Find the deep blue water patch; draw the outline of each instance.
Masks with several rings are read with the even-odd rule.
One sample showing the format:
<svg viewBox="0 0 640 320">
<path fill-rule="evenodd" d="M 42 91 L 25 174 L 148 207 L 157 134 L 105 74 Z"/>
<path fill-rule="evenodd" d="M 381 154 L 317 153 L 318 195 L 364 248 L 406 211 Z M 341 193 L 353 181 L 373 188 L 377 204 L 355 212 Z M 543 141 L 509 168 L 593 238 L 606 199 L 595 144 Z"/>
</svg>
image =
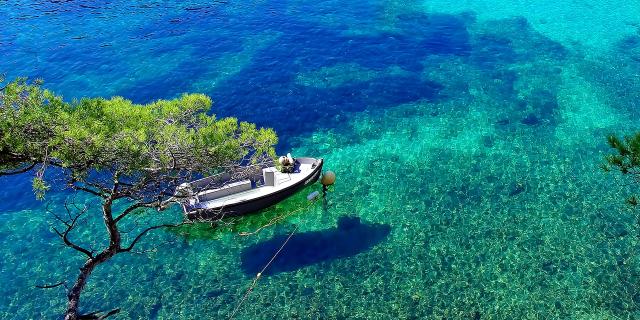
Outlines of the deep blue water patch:
<svg viewBox="0 0 640 320">
<path fill-rule="evenodd" d="M 470 41 L 473 48 L 467 61 L 471 65 L 483 71 L 487 91 L 491 96 L 496 97 L 495 102 L 502 104 L 497 108 L 498 112 L 495 120 L 497 128 L 503 132 L 514 132 L 520 125 L 530 129 L 537 135 L 553 134 L 553 129 L 559 122 L 557 95 L 558 95 L 558 85 L 561 81 L 561 67 L 555 67 L 563 65 L 568 55 L 568 50 L 562 45 L 535 31 L 526 19 L 518 17 L 514 18 L 490 21 L 476 27 Z M 548 80 L 529 89 L 524 89 L 519 68 L 523 65 L 546 60 L 551 67 L 537 68 L 532 70 L 540 76 Z"/>
<path fill-rule="evenodd" d="M 640 49 L 640 35 L 628 35 L 620 40 L 618 44 L 617 43 L 617 48 L 622 51 L 630 52 L 634 52 L 635 50 Z"/>
<path fill-rule="evenodd" d="M 528 62 L 547 60 L 561 65 L 568 55 L 568 51 L 563 45 L 548 38 L 535 31 L 525 18 L 514 18 L 486 22 L 478 32 L 474 33 L 471 41 L 473 48 L 470 55 L 470 63 L 491 75 L 493 80 L 499 80 L 502 86 L 495 92 L 503 96 L 505 101 L 514 102 L 519 100 L 513 86 L 518 79 L 518 73 L 511 68 Z M 545 70 L 551 79 L 558 78 L 560 70 L 551 69 Z M 555 89 L 552 81 L 547 89 L 548 94 L 555 95 L 555 92 L 549 91 Z"/>
<path fill-rule="evenodd" d="M 562 44 L 547 37 L 534 30 L 528 20 L 522 17 L 518 17 L 510 19 L 503 19 L 486 22 L 485 31 L 479 33 L 480 38 L 494 39 L 486 43 L 490 46 L 494 46 L 498 45 L 502 47 L 511 46 L 510 55 L 501 56 L 502 58 L 513 61 L 514 60 L 521 62 L 530 61 L 543 56 L 555 60 L 562 60 L 566 58 L 569 52 Z M 496 50 L 483 50 L 484 42 L 480 41 L 474 44 L 474 53 L 481 57 L 490 58 L 491 53 L 495 54 Z"/>
<path fill-rule="evenodd" d="M 498 65 L 514 63 L 516 60 L 516 54 L 512 46 L 512 41 L 507 35 L 487 33 L 476 36 L 477 42 L 474 52 L 475 63 L 485 69 L 490 69 Z"/>
<path fill-rule="evenodd" d="M 119 67 L 123 54 L 107 54 L 113 50 L 132 50 L 131 54 L 137 56 L 172 55 L 172 49 L 189 46 L 191 59 L 180 61 L 169 74 L 136 81 L 113 92 L 141 103 L 190 91 L 193 80 L 205 78 L 211 64 L 222 55 L 239 53 L 245 44 L 238 39 L 250 36 L 258 29 L 281 34 L 276 43 L 255 52 L 248 66 L 207 93 L 217 101 L 213 111 L 222 116 L 234 116 L 266 126 L 274 127 L 282 136 L 295 136 L 334 125 L 334 116 L 371 108 L 381 108 L 418 100 L 435 101 L 442 85 L 422 78 L 420 74 L 424 67 L 422 60 L 429 55 L 469 55 L 471 48 L 467 25 L 473 22 L 473 15 L 419 14 L 401 15 L 397 27 L 400 31 L 366 35 L 356 35 L 307 21 L 286 12 L 287 5 L 268 2 L 256 5 L 247 16 L 240 19 L 223 6 L 213 5 L 204 7 L 185 4 L 162 12 L 155 6 L 136 6 L 117 10 L 130 10 L 137 15 L 149 11 L 147 19 L 132 21 L 127 34 L 116 43 L 109 41 L 114 31 L 88 35 L 80 41 L 69 41 L 61 47 L 52 47 L 42 55 L 47 62 L 60 68 L 38 68 L 28 73 L 55 83 L 65 79 L 67 73 L 82 74 L 86 71 L 103 70 L 126 77 L 125 70 Z M 362 83 L 349 83 L 341 87 L 324 89 L 304 87 L 294 82 L 298 74 L 332 66 L 341 63 L 353 63 L 374 71 L 383 71 L 391 67 L 398 67 L 410 73 L 405 76 L 385 76 Z M 376 6 L 352 4 L 348 9 L 358 13 L 358 19 L 375 16 L 378 12 Z M 63 88 L 73 96 L 93 89 L 84 82 L 73 82 L 73 88 Z M 55 12 L 61 19 L 74 12 Z M 88 10 L 75 5 L 67 10 Z M 82 30 L 68 35 L 84 35 Z M 95 59 L 96 52 L 106 53 Z M 293 116 L 297 123 L 288 122 Z M 115 4 L 108 10 L 116 10 Z M 323 8 L 309 4 L 318 10 Z"/>
<path fill-rule="evenodd" d="M 337 259 L 350 257 L 366 251 L 381 243 L 390 234 L 391 226 L 384 224 L 374 224 L 362 223 L 358 217 L 340 217 L 337 228 L 295 234 L 290 238 L 285 247 L 275 259 L 264 273 L 265 275 L 293 271 L 312 265 Z M 241 258 L 243 271 L 247 274 L 254 275 L 261 271 L 287 239 L 288 234 L 276 236 L 269 240 L 255 244 L 243 250 Z"/>
<path fill-rule="evenodd" d="M 420 29 L 422 36 L 408 36 L 403 33 L 384 33 L 373 36 L 347 35 L 312 24 L 292 21 L 283 29 L 275 30 L 283 33 L 276 43 L 258 52 L 249 66 L 214 89 L 212 95 L 220 98 L 214 112 L 222 115 L 231 114 L 246 120 L 273 127 L 283 136 L 294 136 L 320 128 L 337 125 L 332 120 L 336 115 L 368 109 L 382 108 L 419 100 L 435 101 L 442 86 L 434 81 L 425 80 L 418 75 L 425 68 L 421 61 L 430 54 L 447 55 L 467 55 L 470 47 L 465 22 L 454 16 L 438 15 L 434 19 L 424 14 L 410 19 L 404 18 L 413 24 L 401 26 L 414 34 Z M 399 67 L 411 73 L 405 76 L 385 76 L 358 83 L 348 83 L 344 86 L 327 88 L 305 87 L 294 81 L 299 73 L 310 72 L 340 63 L 354 63 L 371 70 L 381 71 L 391 67 Z"/>
<path fill-rule="evenodd" d="M 6 176 L 0 177 L 0 185 L 4 186 L 0 190 L 0 198 L 5 199 L 11 199 L 11 201 L 0 201 L 0 215 L 22 210 L 36 209 L 41 207 L 42 203 L 36 200 L 34 195 L 31 191 L 31 177 L 26 174 L 20 174 L 22 175 Z"/>
<path fill-rule="evenodd" d="M 427 55 L 468 55 L 470 48 L 466 25 L 469 15 L 417 15 L 403 17 L 399 26 L 402 32 L 373 35 L 351 35 L 290 16 L 257 14 L 249 20 L 231 24 L 221 32 L 206 35 L 201 39 L 190 37 L 189 45 L 195 48 L 195 57 L 178 65 L 172 77 L 161 77 L 136 84 L 121 94 L 138 102 L 148 102 L 149 97 L 174 96 L 189 90 L 192 79 L 202 77 L 214 54 L 239 52 L 243 44 L 237 40 L 238 35 L 250 34 L 257 25 L 266 26 L 268 30 L 282 34 L 274 44 L 256 52 L 249 65 L 240 72 L 220 84 L 209 93 L 217 102 L 212 111 L 222 116 L 231 115 L 266 126 L 274 127 L 281 136 L 296 136 L 319 128 L 335 126 L 335 115 L 375 108 L 381 108 L 418 100 L 436 101 L 442 85 L 418 76 L 424 67 L 422 61 Z M 325 88 L 305 87 L 295 82 L 297 74 L 332 66 L 341 63 L 353 63 L 374 71 L 382 71 L 391 67 L 400 67 L 410 75 L 378 77 L 365 82 L 347 83 L 343 86 Z M 288 149 L 287 141 L 283 140 L 281 148 Z M 175 17 L 171 20 L 188 20 Z M 209 20 L 205 25 L 213 24 Z"/>
<path fill-rule="evenodd" d="M 405 14 L 398 16 L 400 22 L 395 25 L 401 28 L 403 35 L 408 38 L 418 39 L 420 45 L 426 52 L 434 54 L 446 54 L 466 56 L 471 52 L 471 46 L 469 40 L 469 34 L 467 30 L 467 23 L 472 23 L 475 19 L 473 15 L 465 13 L 459 15 L 414 13 L 412 14 Z"/>
<path fill-rule="evenodd" d="M 229 99 L 223 99 L 214 107 L 214 112 L 225 114 L 229 112 L 243 119 L 267 126 L 273 126 L 281 137 L 295 136 L 324 127 L 333 127 L 337 124 L 334 116 L 347 113 L 388 107 L 421 99 L 436 101 L 442 85 L 435 82 L 425 81 L 415 76 L 406 77 L 385 77 L 367 82 L 353 83 L 334 88 L 325 89 L 310 87 L 306 87 L 292 83 L 287 87 L 277 80 L 269 84 L 261 83 L 256 86 L 244 85 L 239 81 L 227 87 L 225 92 L 230 93 Z M 286 148 L 288 141 L 282 141 L 281 147 Z M 253 104 L 255 108 L 246 108 Z"/>
<path fill-rule="evenodd" d="M 45 199 L 41 200 L 37 199 L 33 191 L 32 183 L 35 172 L 32 170 L 25 173 L 13 175 L 0 176 L 0 198 L 9 199 L 11 201 L 0 201 L 0 215 L 7 213 L 11 213 L 15 211 L 30 210 L 41 210 L 46 206 L 52 202 L 59 201 L 65 197 L 71 195 L 70 191 L 63 188 L 54 192 L 49 192 L 45 194 Z M 59 179 L 60 171 L 56 168 L 48 168 L 45 172 L 44 178 L 52 183 L 57 183 L 61 180 Z M 49 213 L 41 213 L 44 214 L 51 214 Z"/>
<path fill-rule="evenodd" d="M 324 15 L 336 13 L 336 11 L 341 11 L 343 18 L 335 23 L 339 26 L 335 29 L 347 28 L 350 23 L 370 23 L 375 22 L 381 10 L 385 10 L 384 3 L 380 2 L 362 1 L 325 0 L 319 5 L 318 1 L 307 1 L 303 3 L 292 1 L 278 1 L 278 3 L 289 3 L 293 5 L 297 8 L 297 13 L 302 13 L 307 16 L 315 17 L 319 17 Z"/>
</svg>

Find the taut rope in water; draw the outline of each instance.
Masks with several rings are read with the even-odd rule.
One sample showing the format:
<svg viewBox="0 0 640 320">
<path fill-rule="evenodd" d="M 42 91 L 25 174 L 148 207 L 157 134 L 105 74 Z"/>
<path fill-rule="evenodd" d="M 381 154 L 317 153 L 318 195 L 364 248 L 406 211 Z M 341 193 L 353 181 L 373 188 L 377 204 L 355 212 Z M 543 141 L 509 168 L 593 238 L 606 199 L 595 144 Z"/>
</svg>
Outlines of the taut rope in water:
<svg viewBox="0 0 640 320">
<path fill-rule="evenodd" d="M 288 242 L 298 229 L 300 224 L 296 224 L 294 229 L 288 236 L 276 252 L 262 269 L 256 276 L 251 284 L 245 293 L 242 298 L 234 309 L 229 318 L 230 320 L 234 318 L 237 313 L 250 294 L 257 285 L 259 280 L 263 274 L 277 257 L 284 248 Z M 310 203 L 298 209 L 283 215 L 277 216 L 272 219 L 266 224 L 251 232 L 242 232 L 238 234 L 241 236 L 245 236 L 254 235 L 258 233 L 262 230 L 270 226 L 275 224 L 284 219 L 293 215 L 310 207 L 316 202 L 317 198 L 315 198 L 310 201 Z"/>
<path fill-rule="evenodd" d="M 307 205 L 299 208 L 298 209 L 283 215 L 277 216 L 273 218 L 266 224 L 262 226 L 251 232 L 239 232 L 238 234 L 241 236 L 247 236 L 254 235 L 258 233 L 264 229 L 277 223 L 299 212 L 307 209 L 313 205 L 316 202 L 317 198 L 311 200 Z"/>
<path fill-rule="evenodd" d="M 258 281 L 262 275 L 275 259 L 282 250 L 283 250 L 287 243 L 297 230 L 300 225 L 296 225 L 294 229 L 269 261 L 256 276 L 251 285 L 246 292 L 232 313 L 229 319 L 233 319 L 235 315 L 236 315 L 240 308 L 247 299 L 249 295 L 257 285 Z"/>
</svg>

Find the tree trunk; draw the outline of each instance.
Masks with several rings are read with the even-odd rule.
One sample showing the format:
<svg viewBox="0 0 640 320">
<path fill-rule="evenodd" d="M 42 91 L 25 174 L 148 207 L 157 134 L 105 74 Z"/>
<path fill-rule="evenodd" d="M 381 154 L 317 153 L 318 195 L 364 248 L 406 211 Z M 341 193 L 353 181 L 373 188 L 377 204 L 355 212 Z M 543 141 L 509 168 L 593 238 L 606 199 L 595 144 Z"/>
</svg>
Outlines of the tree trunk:
<svg viewBox="0 0 640 320">
<path fill-rule="evenodd" d="M 79 311 L 79 304 L 81 293 L 85 286 L 90 275 L 98 265 L 105 262 L 114 256 L 120 249 L 120 245 L 121 237 L 115 221 L 113 219 L 111 208 L 112 202 L 112 198 L 108 198 L 103 202 L 102 207 L 103 219 L 110 238 L 110 243 L 108 248 L 107 248 L 96 256 L 88 259 L 80 269 L 80 273 L 77 278 L 73 286 L 68 293 L 68 305 L 64 320 L 79 320 L 80 316 Z"/>
<path fill-rule="evenodd" d="M 67 320 L 78 320 L 80 316 L 78 311 L 81 293 L 87 282 L 89 276 L 98 265 L 108 260 L 116 254 L 116 251 L 109 251 L 108 249 L 92 259 L 88 259 L 80 269 L 80 273 L 77 278 L 73 286 L 68 293 L 68 307 L 64 319 Z"/>
</svg>

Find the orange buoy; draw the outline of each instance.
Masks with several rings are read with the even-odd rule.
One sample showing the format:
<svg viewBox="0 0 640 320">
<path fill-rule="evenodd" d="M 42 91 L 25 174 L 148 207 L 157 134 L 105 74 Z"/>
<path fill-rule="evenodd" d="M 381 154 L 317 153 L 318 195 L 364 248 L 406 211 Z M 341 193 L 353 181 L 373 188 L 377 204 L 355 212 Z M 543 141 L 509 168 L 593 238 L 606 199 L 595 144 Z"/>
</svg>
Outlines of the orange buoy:
<svg viewBox="0 0 640 320">
<path fill-rule="evenodd" d="M 332 171 L 326 171 L 323 175 L 321 179 L 321 184 L 326 187 L 327 186 L 333 185 L 335 183 L 336 177 L 335 173 Z"/>
</svg>

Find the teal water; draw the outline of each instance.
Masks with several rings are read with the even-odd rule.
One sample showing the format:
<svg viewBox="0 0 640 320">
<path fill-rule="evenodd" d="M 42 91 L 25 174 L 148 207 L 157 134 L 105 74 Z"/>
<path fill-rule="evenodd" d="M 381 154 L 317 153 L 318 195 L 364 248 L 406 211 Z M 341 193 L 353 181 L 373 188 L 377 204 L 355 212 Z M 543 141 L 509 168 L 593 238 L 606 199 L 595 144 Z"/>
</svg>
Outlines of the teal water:
<svg viewBox="0 0 640 320">
<path fill-rule="evenodd" d="M 120 95 L 139 103 L 195 91 L 211 95 L 215 102 L 212 112 L 275 128 L 280 137 L 279 153 L 323 157 L 339 179 L 325 201 L 308 205 L 305 198 L 317 185 L 266 211 L 215 229 L 206 224 L 152 235 L 139 247 L 150 252 L 120 256 L 99 268 L 90 280 L 82 302 L 84 310 L 122 308 L 119 319 L 193 319 L 229 317 L 269 255 L 297 225 L 297 233 L 237 313 L 237 319 L 640 319 L 640 274 L 638 212 L 625 206 L 623 198 L 636 188 L 597 168 L 607 150 L 605 135 L 640 131 L 640 6 L 630 1 L 531 1 L 525 4 L 502 1 L 253 1 L 249 2 L 165 1 L 4 1 L 0 1 L 0 70 L 10 78 L 21 75 L 44 78 L 45 86 L 70 98 Z M 63 247 L 51 231 L 51 210 L 59 210 L 67 194 L 52 193 L 45 203 L 34 200 L 27 175 L 0 178 L 0 256 L 0 319 L 57 319 L 65 307 L 64 288 L 41 290 L 33 287 L 74 277 L 82 258 Z M 97 247 L 101 244 L 102 228 L 88 222 L 75 237 Z M 252 236 L 239 236 L 293 210 L 295 215 Z M 180 219 L 175 209 L 149 219 Z"/>
</svg>

